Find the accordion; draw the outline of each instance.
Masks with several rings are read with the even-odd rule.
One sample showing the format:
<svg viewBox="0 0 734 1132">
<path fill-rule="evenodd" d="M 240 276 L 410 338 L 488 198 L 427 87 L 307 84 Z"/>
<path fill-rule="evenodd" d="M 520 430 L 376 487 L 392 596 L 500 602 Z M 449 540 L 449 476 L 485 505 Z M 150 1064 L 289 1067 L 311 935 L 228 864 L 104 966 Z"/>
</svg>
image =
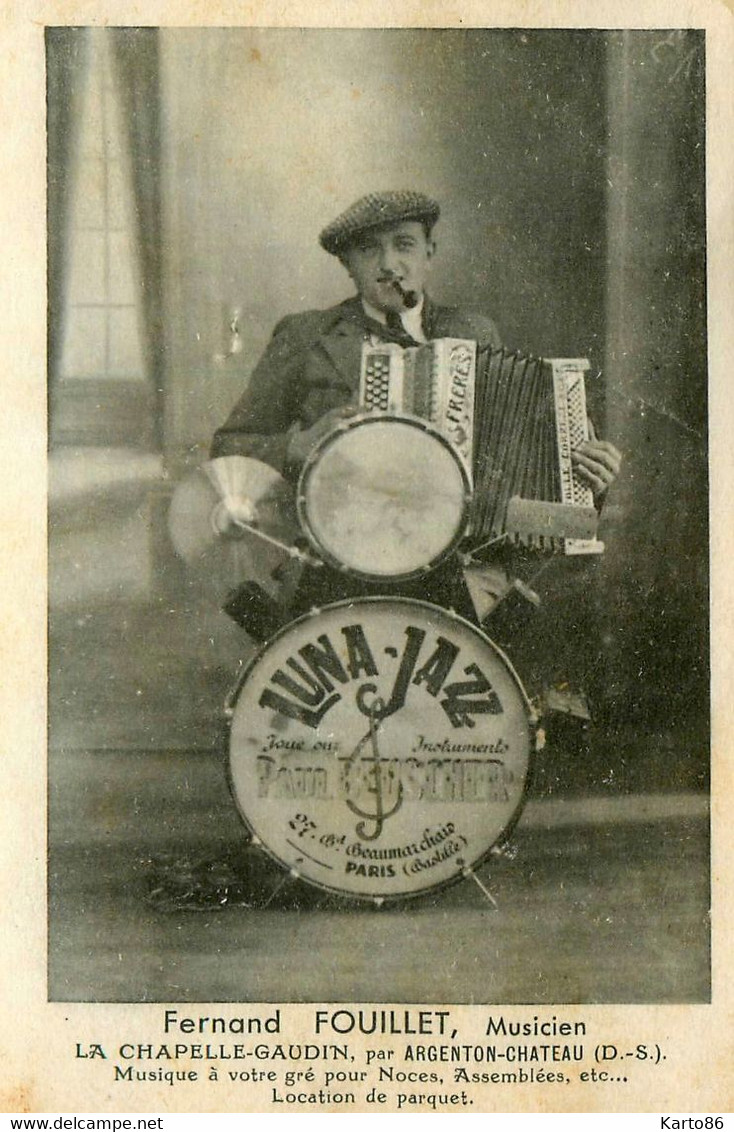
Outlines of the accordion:
<svg viewBox="0 0 734 1132">
<path fill-rule="evenodd" d="M 584 376 L 590 365 L 585 359 L 544 359 L 493 348 L 478 349 L 474 340 L 445 338 L 405 349 L 393 343 L 363 345 L 360 381 L 360 404 L 363 408 L 413 415 L 429 421 L 448 440 L 466 467 L 472 488 L 469 534 L 475 546 L 502 539 L 533 549 L 578 554 L 600 553 L 604 545 L 596 539 L 597 516 L 591 488 L 578 477 L 571 461 L 572 451 L 588 437 Z"/>
</svg>

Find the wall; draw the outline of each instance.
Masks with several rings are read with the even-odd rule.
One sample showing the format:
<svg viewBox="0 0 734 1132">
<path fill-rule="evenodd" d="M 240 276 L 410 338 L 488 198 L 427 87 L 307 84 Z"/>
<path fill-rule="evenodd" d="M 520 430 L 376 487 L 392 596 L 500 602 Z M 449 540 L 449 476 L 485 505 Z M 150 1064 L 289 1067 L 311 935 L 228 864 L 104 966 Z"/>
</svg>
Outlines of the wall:
<svg viewBox="0 0 734 1132">
<path fill-rule="evenodd" d="M 166 436 L 169 453 L 206 443 L 233 403 L 279 316 L 299 309 L 329 305 L 351 293 L 342 269 L 317 246 L 317 231 L 356 197 L 375 188 L 414 186 L 438 197 L 444 205 L 433 290 L 437 298 L 469 304 L 494 315 L 511 346 L 550 355 L 588 355 L 600 366 L 603 350 L 605 92 L 602 37 L 596 33 L 484 31 L 355 31 L 216 29 L 205 31 L 162 30 L 162 98 L 165 113 L 168 274 L 169 382 Z M 227 319 L 232 308 L 240 308 L 245 351 L 222 365 L 212 359 L 225 348 Z"/>
<path fill-rule="evenodd" d="M 708 573 L 707 388 L 705 265 L 705 92 L 703 32 L 692 31 L 614 34 L 608 48 L 609 104 L 609 255 L 606 371 L 607 426 L 625 452 L 626 470 L 615 490 L 601 584 L 600 616 L 606 648 L 606 694 L 610 712 L 633 728 L 673 733 L 687 749 L 691 764 L 707 765 L 708 662 Z"/>
</svg>

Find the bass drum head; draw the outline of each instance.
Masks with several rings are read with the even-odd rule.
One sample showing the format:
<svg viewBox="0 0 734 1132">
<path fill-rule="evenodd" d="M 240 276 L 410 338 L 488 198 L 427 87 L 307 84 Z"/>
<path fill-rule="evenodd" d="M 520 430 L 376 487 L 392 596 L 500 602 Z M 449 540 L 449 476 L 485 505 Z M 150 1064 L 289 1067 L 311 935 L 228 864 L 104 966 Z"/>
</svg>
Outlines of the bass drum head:
<svg viewBox="0 0 734 1132">
<path fill-rule="evenodd" d="M 314 548 L 328 563 L 366 580 L 408 578 L 431 569 L 446 557 L 462 537 L 466 527 L 470 489 L 466 470 L 450 443 L 426 422 L 410 418 L 371 415 L 353 418 L 328 435 L 313 452 L 303 470 L 298 491 L 299 518 Z"/>
<path fill-rule="evenodd" d="M 533 739 L 532 713 L 522 686 L 506 658 L 478 629 L 455 615 L 417 600 L 377 597 L 327 606 L 292 623 L 270 641 L 246 670 L 230 707 L 230 782 L 240 812 L 255 838 L 281 865 L 318 887 L 350 896 L 378 900 L 415 896 L 458 879 L 483 859 L 516 819 L 524 799 Z"/>
</svg>

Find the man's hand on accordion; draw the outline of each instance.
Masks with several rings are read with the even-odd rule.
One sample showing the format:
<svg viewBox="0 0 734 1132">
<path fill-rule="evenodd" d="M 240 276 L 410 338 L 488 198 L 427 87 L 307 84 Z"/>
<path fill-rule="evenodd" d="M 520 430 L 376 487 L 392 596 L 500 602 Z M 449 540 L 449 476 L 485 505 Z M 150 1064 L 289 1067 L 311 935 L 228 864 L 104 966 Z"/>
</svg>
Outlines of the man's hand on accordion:
<svg viewBox="0 0 734 1132">
<path fill-rule="evenodd" d="M 589 439 L 572 452 L 573 465 L 580 477 L 584 479 L 592 488 L 597 505 L 602 501 L 608 489 L 619 473 L 623 456 L 611 442 L 598 439 L 593 424 L 589 419 Z"/>
<path fill-rule="evenodd" d="M 295 470 L 299 471 L 316 445 L 329 433 L 345 420 L 359 412 L 358 406 L 351 404 L 336 407 L 328 411 L 308 428 L 293 427 L 288 441 L 287 456 L 288 465 Z"/>
</svg>

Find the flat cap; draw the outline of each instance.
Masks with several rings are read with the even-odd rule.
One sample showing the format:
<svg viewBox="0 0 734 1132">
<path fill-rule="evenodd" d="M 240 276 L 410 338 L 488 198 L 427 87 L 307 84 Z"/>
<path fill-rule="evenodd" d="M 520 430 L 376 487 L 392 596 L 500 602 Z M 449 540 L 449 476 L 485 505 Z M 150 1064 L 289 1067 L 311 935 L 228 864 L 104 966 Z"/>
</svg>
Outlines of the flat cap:
<svg viewBox="0 0 734 1132">
<path fill-rule="evenodd" d="M 419 221 L 431 226 L 439 219 L 440 207 L 436 201 L 421 193 L 407 190 L 370 193 L 359 199 L 322 230 L 319 236 L 320 245 L 330 254 L 338 255 L 361 234 L 381 227 L 406 221 Z"/>
</svg>

